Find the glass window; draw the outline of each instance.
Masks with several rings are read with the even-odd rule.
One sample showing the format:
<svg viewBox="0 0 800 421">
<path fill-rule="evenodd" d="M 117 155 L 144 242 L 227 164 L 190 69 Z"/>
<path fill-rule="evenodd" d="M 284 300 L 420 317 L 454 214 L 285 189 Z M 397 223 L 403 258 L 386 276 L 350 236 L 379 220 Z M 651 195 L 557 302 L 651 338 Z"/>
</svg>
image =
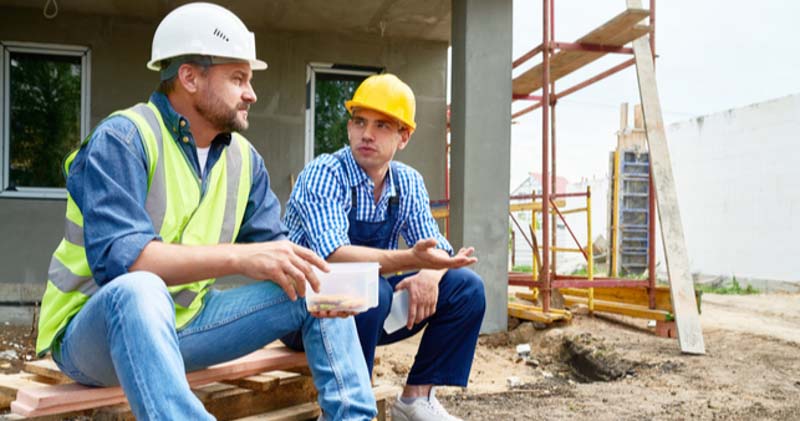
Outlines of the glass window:
<svg viewBox="0 0 800 421">
<path fill-rule="evenodd" d="M 349 116 L 343 103 L 350 99 L 361 82 L 371 74 L 379 73 L 382 69 L 375 67 L 349 66 L 330 64 L 312 63 L 308 68 L 306 131 L 306 162 L 323 153 L 331 153 L 348 144 L 347 131 L 346 127 Z"/>
<path fill-rule="evenodd" d="M 331 153 L 348 144 L 347 129 L 348 113 L 344 105 L 345 101 L 351 99 L 356 89 L 367 76 L 317 73 L 315 91 L 314 142 L 314 156 L 326 153 Z"/>
<path fill-rule="evenodd" d="M 79 145 L 87 126 L 87 68 L 88 50 L 84 48 L 29 45 L 4 45 L 3 64 L 4 85 L 3 105 L 3 162 L 2 189 L 4 195 L 45 196 L 63 197 L 65 184 L 62 163 L 67 154 Z"/>
</svg>

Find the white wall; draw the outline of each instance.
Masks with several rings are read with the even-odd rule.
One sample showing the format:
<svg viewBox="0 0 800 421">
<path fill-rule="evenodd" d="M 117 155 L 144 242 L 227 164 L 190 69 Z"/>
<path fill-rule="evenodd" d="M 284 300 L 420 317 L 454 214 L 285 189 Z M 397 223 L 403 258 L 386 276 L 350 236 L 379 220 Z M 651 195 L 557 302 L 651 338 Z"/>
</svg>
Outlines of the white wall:
<svg viewBox="0 0 800 421">
<path fill-rule="evenodd" d="M 800 249 L 800 223 L 796 220 L 800 209 L 800 94 L 669 125 L 667 135 L 692 273 L 800 282 L 800 269 L 796 264 Z"/>
</svg>

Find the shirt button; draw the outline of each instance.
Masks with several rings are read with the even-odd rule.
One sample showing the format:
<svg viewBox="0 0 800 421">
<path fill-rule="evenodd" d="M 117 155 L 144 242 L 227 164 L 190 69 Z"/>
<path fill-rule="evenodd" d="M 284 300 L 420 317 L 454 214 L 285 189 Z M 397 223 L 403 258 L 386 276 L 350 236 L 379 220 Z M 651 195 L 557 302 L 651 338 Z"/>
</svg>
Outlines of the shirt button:
<svg viewBox="0 0 800 421">
<path fill-rule="evenodd" d="M 183 127 L 187 126 L 186 125 L 186 121 L 185 120 L 181 120 L 180 122 L 180 126 Z"/>
<path fill-rule="evenodd" d="M 182 139 L 182 140 L 184 143 L 188 143 L 189 141 L 189 140 L 188 136 L 184 136 Z"/>
</svg>

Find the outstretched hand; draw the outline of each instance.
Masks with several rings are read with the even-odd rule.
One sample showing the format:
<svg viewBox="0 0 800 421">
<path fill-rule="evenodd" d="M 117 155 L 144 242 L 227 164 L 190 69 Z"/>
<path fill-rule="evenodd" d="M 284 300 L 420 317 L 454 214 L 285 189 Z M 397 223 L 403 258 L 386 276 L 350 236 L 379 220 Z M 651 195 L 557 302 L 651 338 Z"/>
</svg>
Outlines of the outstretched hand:
<svg viewBox="0 0 800 421">
<path fill-rule="evenodd" d="M 320 282 L 312 268 L 313 265 L 325 272 L 329 272 L 328 263 L 311 250 L 293 243 L 287 240 L 275 241 L 242 245 L 237 255 L 238 273 L 254 279 L 263 279 L 271 281 L 279 285 L 294 302 L 298 297 L 304 297 L 306 293 L 306 281 L 314 291 L 319 292 Z"/>
<path fill-rule="evenodd" d="M 414 257 L 418 264 L 418 267 L 422 269 L 451 269 L 463 267 L 477 262 L 477 258 L 472 256 L 474 249 L 473 247 L 461 248 L 454 256 L 450 256 L 440 250 L 435 248 L 437 242 L 434 238 L 429 238 L 418 241 L 411 250 Z"/>
</svg>

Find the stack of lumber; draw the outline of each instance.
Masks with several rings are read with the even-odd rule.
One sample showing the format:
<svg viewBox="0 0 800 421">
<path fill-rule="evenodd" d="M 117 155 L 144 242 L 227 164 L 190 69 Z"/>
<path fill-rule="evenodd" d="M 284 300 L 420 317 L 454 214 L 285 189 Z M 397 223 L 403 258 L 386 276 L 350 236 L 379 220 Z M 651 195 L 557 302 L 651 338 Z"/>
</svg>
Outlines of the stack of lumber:
<svg viewBox="0 0 800 421">
<path fill-rule="evenodd" d="M 321 411 L 316 402 L 317 393 L 307 367 L 305 353 L 292 351 L 284 347 L 268 347 L 254 352 L 241 358 L 187 374 L 187 378 L 194 392 L 203 403 L 208 411 L 221 420 L 292 420 L 315 419 Z M 52 360 L 45 359 L 26 363 L 21 373 L 0 375 L 0 410 L 11 408 L 12 412 L 5 419 L 59 420 L 68 417 L 87 416 L 93 419 L 112 421 L 135 420 L 125 397 L 120 387 L 92 388 L 77 384 L 60 372 Z M 395 397 L 400 388 L 390 386 L 375 387 L 376 396 L 379 400 L 380 419 L 385 419 L 386 401 Z"/>
</svg>

